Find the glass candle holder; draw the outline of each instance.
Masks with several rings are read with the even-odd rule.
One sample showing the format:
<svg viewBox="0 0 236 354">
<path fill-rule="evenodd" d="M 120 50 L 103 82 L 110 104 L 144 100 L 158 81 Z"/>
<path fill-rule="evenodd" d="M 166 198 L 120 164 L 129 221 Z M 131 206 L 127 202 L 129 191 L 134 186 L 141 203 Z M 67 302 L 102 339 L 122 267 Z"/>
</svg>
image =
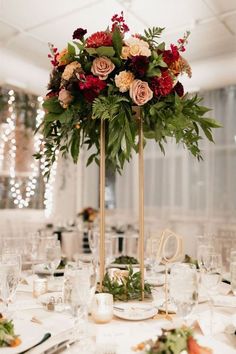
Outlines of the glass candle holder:
<svg viewBox="0 0 236 354">
<path fill-rule="evenodd" d="M 113 295 L 106 293 L 102 293 L 98 294 L 95 294 L 92 304 L 91 310 L 91 314 L 93 319 L 96 323 L 107 323 L 111 321 L 113 317 Z"/>
<path fill-rule="evenodd" d="M 33 281 L 33 297 L 37 297 L 36 298 L 41 295 L 46 293 L 48 290 L 48 284 L 47 279 L 43 279 L 39 278 Z"/>
</svg>

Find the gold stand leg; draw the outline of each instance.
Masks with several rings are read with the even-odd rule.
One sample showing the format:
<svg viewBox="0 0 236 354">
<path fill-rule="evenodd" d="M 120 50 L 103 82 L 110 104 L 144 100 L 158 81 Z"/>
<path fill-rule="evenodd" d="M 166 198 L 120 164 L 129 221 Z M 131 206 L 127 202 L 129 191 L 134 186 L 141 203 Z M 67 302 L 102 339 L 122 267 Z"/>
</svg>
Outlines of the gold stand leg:
<svg viewBox="0 0 236 354">
<path fill-rule="evenodd" d="M 102 284 L 105 272 L 105 124 L 104 120 L 101 120 L 100 137 L 100 246 L 100 280 L 100 293 L 102 290 Z"/>
<path fill-rule="evenodd" d="M 144 169 L 143 148 L 143 123 L 142 119 L 141 110 L 139 110 L 139 164 L 139 259 L 140 263 L 141 281 L 142 293 L 141 300 L 144 300 Z"/>
</svg>

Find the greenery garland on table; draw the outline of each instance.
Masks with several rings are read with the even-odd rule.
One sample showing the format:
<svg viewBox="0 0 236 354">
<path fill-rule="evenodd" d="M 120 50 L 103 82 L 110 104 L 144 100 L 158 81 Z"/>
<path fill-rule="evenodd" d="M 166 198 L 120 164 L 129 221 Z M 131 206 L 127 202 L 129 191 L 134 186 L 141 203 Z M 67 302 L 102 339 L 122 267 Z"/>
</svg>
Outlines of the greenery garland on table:
<svg viewBox="0 0 236 354">
<path fill-rule="evenodd" d="M 99 163 L 100 146 L 99 141 L 100 123 L 101 119 L 105 120 L 106 133 L 105 142 L 106 164 L 114 169 L 121 171 L 125 162 L 130 160 L 133 151 L 137 151 L 139 125 L 133 113 L 133 106 L 140 107 L 143 121 L 144 139 L 154 139 L 159 145 L 160 149 L 164 152 L 164 145 L 169 137 L 175 138 L 177 143 L 181 143 L 198 159 L 202 158 L 199 146 L 202 131 L 208 139 L 213 142 L 212 129 L 220 126 L 218 122 L 203 115 L 210 110 L 200 104 L 201 100 L 197 95 L 190 97 L 184 93 L 184 89 L 179 80 L 180 75 L 185 73 L 191 78 L 191 69 L 188 63 L 182 56 L 189 36 L 188 31 L 183 37 L 179 39 L 177 45 L 172 44 L 167 48 L 165 43 L 159 40 L 164 28 L 155 27 L 145 30 L 143 35 L 135 34 L 126 39 L 125 33 L 129 31 L 122 14 L 112 16 L 112 26 L 104 31 L 94 33 L 85 39 L 87 30 L 79 28 L 73 33 L 73 44 L 69 44 L 60 54 L 54 46 L 50 45 L 51 54 L 49 54 L 53 68 L 44 105 L 46 112 L 41 128 L 45 139 L 44 151 L 35 155 L 39 159 L 44 153 L 49 175 L 51 166 L 55 160 L 56 151 L 60 150 L 63 155 L 71 154 L 76 163 L 81 146 L 95 147 L 95 151 L 89 156 L 88 165 L 94 160 Z"/>
</svg>

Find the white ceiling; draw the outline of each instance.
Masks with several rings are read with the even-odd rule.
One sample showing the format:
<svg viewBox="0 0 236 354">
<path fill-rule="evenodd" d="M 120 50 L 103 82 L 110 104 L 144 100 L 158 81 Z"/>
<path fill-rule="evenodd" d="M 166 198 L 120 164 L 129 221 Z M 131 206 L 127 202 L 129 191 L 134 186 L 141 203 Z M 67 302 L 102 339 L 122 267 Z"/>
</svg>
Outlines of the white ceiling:
<svg viewBox="0 0 236 354">
<path fill-rule="evenodd" d="M 191 30 L 191 35 L 188 48 L 185 56 L 192 62 L 194 61 L 229 53 L 236 52 L 236 0 L 0 0 L 0 47 L 13 51 L 16 56 L 25 58 L 33 64 L 46 69 L 50 67 L 47 56 L 48 50 L 47 42 L 52 42 L 60 49 L 64 48 L 67 42 L 71 40 L 72 33 L 78 27 L 87 28 L 89 34 L 96 31 L 105 29 L 109 23 L 112 15 L 124 9 L 125 17 L 132 33 L 141 32 L 148 26 L 155 26 L 166 27 L 165 40 L 175 43 L 187 28 Z"/>
</svg>

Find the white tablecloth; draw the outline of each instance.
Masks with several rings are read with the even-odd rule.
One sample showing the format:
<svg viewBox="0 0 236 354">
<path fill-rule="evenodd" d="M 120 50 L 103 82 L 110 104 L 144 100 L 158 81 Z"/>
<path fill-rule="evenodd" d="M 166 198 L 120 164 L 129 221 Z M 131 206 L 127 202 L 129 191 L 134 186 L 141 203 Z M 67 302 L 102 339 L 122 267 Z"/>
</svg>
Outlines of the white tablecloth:
<svg viewBox="0 0 236 354">
<path fill-rule="evenodd" d="M 36 324 L 41 331 L 50 332 L 53 336 L 43 344 L 30 351 L 31 354 L 40 354 L 56 343 L 69 337 L 75 321 L 69 313 L 50 312 L 45 310 L 40 302 L 32 297 L 31 286 L 20 285 L 17 294 L 16 299 L 11 308 L 15 313 L 14 318 L 18 320 L 31 321 L 33 318 L 42 323 Z M 116 349 L 115 354 L 129 354 L 134 353 L 131 348 L 134 345 L 157 334 L 162 326 L 168 321 L 153 319 L 142 321 L 126 321 L 114 317 L 110 323 L 100 325 L 94 324 L 90 318 L 90 327 L 96 338 L 96 345 L 98 348 L 105 345 L 112 346 Z M 236 307 L 214 307 L 214 329 L 213 338 L 207 338 L 207 345 L 214 349 L 213 353 L 220 354 L 231 354 L 236 353 L 236 336 L 224 333 L 225 327 L 231 322 L 234 316 L 236 321 Z M 195 318 L 199 320 L 205 332 L 210 328 L 207 322 L 209 308 L 206 302 L 198 305 L 194 314 Z M 75 343 L 70 349 L 62 351 L 69 353 L 83 354 Z M 0 354 L 4 354 L 4 349 L 0 349 Z M 57 279 L 58 285 L 61 281 Z M 88 351 L 86 354 L 90 354 Z"/>
</svg>

